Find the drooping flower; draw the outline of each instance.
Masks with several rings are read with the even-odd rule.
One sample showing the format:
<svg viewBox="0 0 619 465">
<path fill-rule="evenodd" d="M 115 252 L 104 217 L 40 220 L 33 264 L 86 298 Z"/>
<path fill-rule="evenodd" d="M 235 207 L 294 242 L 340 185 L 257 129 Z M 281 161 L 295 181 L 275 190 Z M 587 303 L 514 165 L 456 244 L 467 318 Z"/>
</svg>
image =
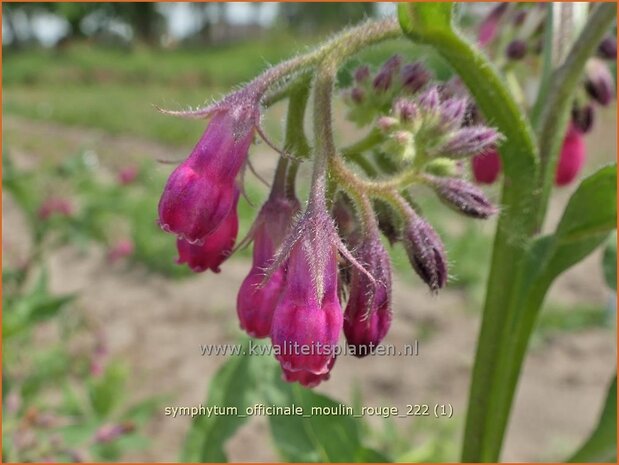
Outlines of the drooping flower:
<svg viewBox="0 0 619 465">
<path fill-rule="evenodd" d="M 555 184 L 558 186 L 564 186 L 572 182 L 580 172 L 584 163 L 585 157 L 585 147 L 583 138 L 579 131 L 575 129 L 571 124 L 566 134 L 561 150 L 555 177 Z"/>
<path fill-rule="evenodd" d="M 283 379 L 287 382 L 297 382 L 306 387 L 311 388 L 315 387 L 323 381 L 330 379 L 330 373 L 336 361 L 336 357 L 334 355 L 330 360 L 327 366 L 327 372 L 320 374 L 316 374 L 309 371 L 300 370 L 298 371 L 293 371 L 283 368 Z"/>
<path fill-rule="evenodd" d="M 234 194 L 232 206 L 227 215 L 219 225 L 216 230 L 202 240 L 201 243 L 191 243 L 186 240 L 179 237 L 177 240 L 177 247 L 179 255 L 177 262 L 179 264 L 187 264 L 192 271 L 197 272 L 202 272 L 210 269 L 216 273 L 220 272 L 220 266 L 229 256 L 234 246 L 238 231 L 238 216 L 236 208 L 239 196 L 239 191 L 237 188 Z"/>
<path fill-rule="evenodd" d="M 344 314 L 344 331 L 348 344 L 355 347 L 355 355 L 361 357 L 368 355 L 383 339 L 388 332 L 391 322 L 391 270 L 390 259 L 377 234 L 369 233 L 361 242 L 358 248 L 354 250 L 353 255 L 372 277 L 374 282 L 364 273 L 356 268 L 351 268 L 350 291 L 349 298 Z"/>
<path fill-rule="evenodd" d="M 271 196 L 263 206 L 255 222 L 252 234 L 254 243 L 252 268 L 242 284 L 237 297 L 237 312 L 241 326 L 251 337 L 264 338 L 270 334 L 272 317 L 286 281 L 285 267 L 281 266 L 273 272 L 267 282 L 263 283 L 265 269 L 269 266 L 274 257 L 276 251 L 289 231 L 294 216 L 300 207 L 299 202 L 294 198 L 279 196 Z"/>
<path fill-rule="evenodd" d="M 312 216 L 311 225 L 306 227 L 292 248 L 288 259 L 285 288 L 274 313 L 271 330 L 271 338 L 275 353 L 283 368 L 289 372 L 305 371 L 319 376 L 329 372 L 329 364 L 335 352 L 343 321 L 342 310 L 338 299 L 337 268 L 337 248 L 332 239 L 337 235 L 332 220 L 325 211 Z"/>
<path fill-rule="evenodd" d="M 250 105 L 239 105 L 230 109 L 216 112 L 200 140 L 188 158 L 175 169 L 168 180 L 159 203 L 159 221 L 162 228 L 191 244 L 201 244 L 205 237 L 214 232 L 228 215 L 234 204 L 237 188 L 235 179 L 246 159 L 249 147 L 253 139 L 258 119 L 256 108 Z"/>
</svg>

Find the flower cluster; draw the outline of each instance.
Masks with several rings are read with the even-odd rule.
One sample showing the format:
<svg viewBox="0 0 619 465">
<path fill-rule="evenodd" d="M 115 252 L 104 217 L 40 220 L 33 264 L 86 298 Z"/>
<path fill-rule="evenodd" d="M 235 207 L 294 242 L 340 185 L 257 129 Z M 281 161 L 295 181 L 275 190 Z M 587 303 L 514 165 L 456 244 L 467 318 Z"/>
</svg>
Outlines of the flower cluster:
<svg viewBox="0 0 619 465">
<path fill-rule="evenodd" d="M 412 95 L 424 88 L 433 76 L 421 62 L 414 62 L 403 64 L 402 56 L 394 55 L 385 62 L 374 74 L 368 65 L 362 65 L 353 72 L 353 86 L 343 92 L 344 99 L 349 108 L 347 118 L 361 126 L 371 123 L 376 115 L 383 113 L 388 110 L 395 97 L 401 95 Z"/>
<path fill-rule="evenodd" d="M 437 86 L 429 83 L 430 75 L 420 63 L 403 65 L 400 56 L 393 56 L 373 75 L 365 65 L 356 70 L 353 88 L 343 90 L 353 116 L 361 125 L 372 123 L 371 134 L 376 139 L 370 148 L 385 157 L 395 169 L 374 173 L 374 200 L 367 197 L 362 180 L 337 155 L 332 166 L 325 160 L 323 173 L 317 160 L 310 198 L 304 211 L 295 195 L 294 174 L 285 156 L 281 157 L 269 197 L 261 208 L 245 242 L 253 242 L 253 263 L 237 295 L 237 312 L 241 328 L 253 337 L 270 339 L 285 380 L 311 387 L 329 378 L 338 353 L 337 345 L 342 333 L 356 356 L 368 356 L 385 337 L 392 322 L 391 286 L 391 262 L 380 236 L 381 230 L 390 241 L 401 241 L 413 268 L 433 293 L 444 287 L 449 277 L 445 248 L 438 234 L 416 209 L 408 188 L 415 183 L 431 189 L 444 204 L 469 217 L 486 219 L 497 211 L 480 189 L 461 177 L 460 161 L 485 151 L 502 138 L 497 131 L 483 124 L 467 125 L 468 99 L 447 95 Z M 235 246 L 238 229 L 237 203 L 242 189 L 240 179 L 255 132 L 259 132 L 260 99 L 247 87 L 214 105 L 209 112 L 210 122 L 192 153 L 170 175 L 159 204 L 159 223 L 164 230 L 177 235 L 178 264 L 187 264 L 194 272 L 218 271 Z M 329 173 L 338 186 L 332 209 L 327 208 L 325 180 Z"/>
</svg>

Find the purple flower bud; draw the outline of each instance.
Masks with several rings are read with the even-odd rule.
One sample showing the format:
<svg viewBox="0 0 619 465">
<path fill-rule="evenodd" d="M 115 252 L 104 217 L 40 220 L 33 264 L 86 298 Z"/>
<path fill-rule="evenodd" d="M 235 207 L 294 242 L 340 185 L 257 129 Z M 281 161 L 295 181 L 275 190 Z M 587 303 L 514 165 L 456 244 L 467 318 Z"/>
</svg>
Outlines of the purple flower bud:
<svg viewBox="0 0 619 465">
<path fill-rule="evenodd" d="M 417 273 L 429 287 L 431 291 L 436 292 L 444 286 L 447 280 L 447 262 L 443 244 L 436 232 L 425 220 L 416 214 L 409 218 L 404 230 L 403 240 L 406 251 L 412 266 Z"/>
<path fill-rule="evenodd" d="M 445 204 L 458 211 L 468 216 L 480 219 L 485 219 L 496 213 L 497 209 L 487 198 L 482 190 L 476 186 L 462 179 L 456 178 L 441 178 L 429 176 L 427 178 L 439 197 Z"/>
<path fill-rule="evenodd" d="M 395 118 L 387 116 L 381 116 L 377 121 L 377 127 L 384 133 L 388 133 L 388 132 L 399 124 L 399 122 L 397 118 Z"/>
<path fill-rule="evenodd" d="M 216 230 L 209 235 L 205 237 L 201 244 L 193 244 L 181 238 L 177 238 L 177 248 L 179 255 L 176 263 L 180 264 L 186 263 L 193 272 L 201 272 L 210 269 L 216 273 L 220 273 L 220 266 L 229 256 L 234 246 L 238 231 L 238 216 L 236 208 L 239 196 L 239 192 L 237 188 L 234 198 L 232 206 L 227 215 L 219 225 Z"/>
<path fill-rule="evenodd" d="M 335 351 L 342 325 L 343 318 L 342 311 L 338 298 L 337 271 L 337 251 L 333 239 L 337 234 L 331 218 L 324 212 L 311 219 L 312 224 L 304 231 L 292 248 L 288 260 L 285 289 L 274 312 L 271 331 L 272 344 L 277 358 L 284 369 L 290 372 L 304 371 L 319 375 L 327 373 L 329 369 L 329 363 Z"/>
<path fill-rule="evenodd" d="M 611 60 L 616 60 L 617 54 L 617 42 L 615 37 L 607 37 L 598 45 L 598 56 L 604 59 Z"/>
<path fill-rule="evenodd" d="M 450 98 L 442 103 L 440 110 L 442 123 L 446 128 L 453 129 L 459 128 L 463 124 L 467 109 L 468 100 L 463 98 Z"/>
<path fill-rule="evenodd" d="M 298 382 L 305 387 L 312 388 L 317 386 L 320 382 L 328 380 L 330 377 L 330 372 L 335 364 L 336 356 L 332 357 L 327 366 L 327 372 L 322 374 L 315 374 L 311 372 L 302 370 L 298 371 L 292 371 L 283 369 L 283 379 L 287 382 Z"/>
<path fill-rule="evenodd" d="M 362 88 L 356 87 L 354 87 L 350 92 L 350 97 L 353 102 L 357 104 L 358 104 L 362 103 L 365 97 L 365 92 Z"/>
<path fill-rule="evenodd" d="M 55 215 L 67 217 L 72 216 L 74 212 L 74 208 L 73 205 L 69 199 L 58 197 L 50 197 L 43 201 L 38 211 L 38 217 L 42 220 L 46 220 Z"/>
<path fill-rule="evenodd" d="M 416 105 L 413 101 L 405 99 L 400 99 L 395 102 L 393 109 L 393 113 L 400 121 L 405 122 L 411 121 L 418 113 L 418 110 Z"/>
<path fill-rule="evenodd" d="M 584 133 L 588 133 L 592 129 L 594 122 L 595 116 L 593 106 L 588 104 L 583 106 L 573 106 L 571 114 L 571 119 L 574 126 L 579 132 Z"/>
<path fill-rule="evenodd" d="M 418 62 L 406 64 L 402 69 L 401 76 L 403 88 L 410 93 L 415 93 L 417 92 L 428 83 L 432 76 L 425 66 Z"/>
<path fill-rule="evenodd" d="M 237 312 L 241 326 L 251 337 L 264 338 L 270 334 L 273 313 L 282 292 L 285 282 L 285 271 L 283 265 L 272 274 L 267 282 L 263 283 L 265 269 L 269 266 L 277 249 L 281 244 L 291 225 L 293 217 L 300 207 L 297 200 L 281 197 L 271 197 L 263 206 L 256 220 L 252 235 L 254 242 L 252 267 L 248 275 L 241 285 L 237 298 Z"/>
<path fill-rule="evenodd" d="M 394 55 L 385 62 L 380 70 L 374 79 L 373 84 L 374 89 L 379 92 L 384 92 L 388 90 L 391 86 L 394 74 L 397 73 L 401 66 L 402 58 L 398 55 Z"/>
<path fill-rule="evenodd" d="M 369 66 L 365 65 L 362 65 L 357 68 L 354 73 L 354 78 L 355 82 L 359 84 L 363 83 L 369 79 L 370 75 L 370 70 Z"/>
<path fill-rule="evenodd" d="M 520 60 L 524 58 L 527 52 L 527 45 L 525 41 L 519 39 L 515 39 L 509 43 L 506 49 L 506 55 L 508 59 L 515 60 Z"/>
<path fill-rule="evenodd" d="M 422 94 L 417 100 L 417 102 L 422 109 L 428 112 L 433 112 L 439 109 L 440 103 L 440 95 L 439 90 L 437 86 L 433 86 Z"/>
<path fill-rule="evenodd" d="M 256 109 L 248 106 L 240 106 L 228 111 L 220 111 L 215 114 L 200 140 L 193 150 L 190 156 L 173 171 L 168 180 L 159 203 L 159 223 L 164 230 L 173 233 L 190 243 L 200 243 L 208 235 L 215 231 L 233 207 L 237 190 L 235 183 L 235 178 L 246 159 L 249 147 L 253 139 L 257 120 Z"/>
<path fill-rule="evenodd" d="M 614 96 L 614 92 L 615 86 L 614 79 L 607 66 L 598 60 L 590 59 L 587 65 L 587 79 L 585 83 L 585 87 L 589 95 L 600 104 L 604 106 L 610 104 Z"/>
<path fill-rule="evenodd" d="M 492 41 L 496 35 L 501 17 L 503 16 L 508 7 L 508 2 L 502 2 L 493 9 L 487 16 L 480 25 L 478 32 L 478 42 L 482 47 Z"/>
<path fill-rule="evenodd" d="M 484 126 L 472 126 L 465 127 L 452 133 L 443 144 L 433 151 L 432 155 L 437 155 L 446 156 L 452 158 L 462 158 L 478 154 L 495 145 L 500 138 L 500 134 L 495 129 Z"/>
<path fill-rule="evenodd" d="M 370 235 L 362 240 L 360 246 L 352 253 L 358 261 L 374 279 L 375 283 L 371 282 L 368 276 L 360 270 L 354 267 L 351 270 L 350 294 L 344 315 L 344 331 L 348 344 L 357 348 L 355 355 L 361 357 L 368 355 L 384 338 L 391 324 L 391 266 L 389 257 L 377 235 Z"/>
</svg>

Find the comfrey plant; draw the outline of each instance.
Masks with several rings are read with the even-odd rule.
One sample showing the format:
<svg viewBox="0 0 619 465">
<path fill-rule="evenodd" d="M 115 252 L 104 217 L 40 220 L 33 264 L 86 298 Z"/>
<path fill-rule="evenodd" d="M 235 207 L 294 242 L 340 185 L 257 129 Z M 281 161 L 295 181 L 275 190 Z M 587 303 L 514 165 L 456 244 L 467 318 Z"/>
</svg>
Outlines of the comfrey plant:
<svg viewBox="0 0 619 465">
<path fill-rule="evenodd" d="M 185 263 L 194 271 L 218 271 L 234 247 L 238 230 L 236 207 L 242 187 L 242 172 L 247 165 L 249 149 L 256 133 L 262 135 L 260 117 L 272 92 L 287 92 L 291 99 L 287 141 L 282 149 L 269 198 L 262 207 L 246 242 L 254 241 L 252 268 L 238 293 L 237 309 L 241 327 L 252 337 L 270 337 L 286 380 L 312 387 L 328 377 L 335 360 L 335 349 L 342 331 L 358 355 L 367 355 L 386 336 L 391 320 L 391 263 L 380 237 L 380 227 L 371 201 L 378 198 L 388 206 L 385 213 L 405 247 L 412 266 L 433 293 L 445 286 L 448 278 L 447 256 L 440 238 L 416 207 L 409 187 L 423 185 L 434 191 L 445 204 L 468 217 L 486 219 L 497 211 L 482 191 L 461 177 L 460 161 L 482 153 L 502 140 L 498 131 L 484 124 L 466 125 L 467 98 L 445 96 L 422 63 L 404 63 L 398 54 L 390 58 L 374 73 L 365 65 L 356 69 L 354 87 L 342 91 L 349 106 L 349 118 L 367 129 L 368 135 L 352 147 L 337 148 L 333 142 L 331 114 L 335 71 L 353 54 L 365 46 L 400 34 L 400 28 L 395 19 L 366 24 L 348 32 L 349 43 L 336 39 L 317 57 L 313 77 L 307 70 L 310 60 L 299 58 L 274 67 L 243 88 L 204 109 L 180 114 L 210 118 L 207 128 L 189 157 L 174 170 L 167 182 L 159 204 L 159 222 L 163 229 L 176 235 L 180 263 Z M 299 162 L 312 158 L 313 174 L 309 198 L 303 210 L 295 195 L 295 179 Z M 314 93 L 314 145 L 310 148 L 303 133 L 303 113 L 311 87 Z M 359 158 L 374 148 L 386 158 L 390 170 L 373 170 Z M 334 199 L 350 210 L 347 227 L 336 225 Z M 311 356 L 300 350 L 304 346 L 313 348 Z M 359 173 L 354 162 L 366 170 Z"/>
<path fill-rule="evenodd" d="M 543 75 L 530 115 L 488 57 L 454 28 L 450 3 L 411 3 L 398 6 L 398 19 L 371 21 L 345 31 L 315 50 L 274 66 L 235 92 L 200 110 L 164 112 L 190 118 L 210 118 L 207 128 L 189 157 L 172 172 L 158 206 L 160 226 L 177 237 L 179 263 L 187 263 L 193 271 L 218 270 L 235 246 L 238 227 L 236 208 L 252 142 L 259 135 L 280 154 L 270 193 L 243 245 L 253 241 L 253 264 L 236 297 L 240 326 L 253 338 L 270 338 L 284 380 L 312 387 L 327 379 L 336 362 L 336 346 L 342 333 L 359 356 L 367 355 L 387 334 L 392 319 L 390 259 L 381 237 L 403 244 L 413 269 L 433 294 L 449 283 L 447 252 L 440 238 L 417 206 L 418 185 L 432 192 L 448 207 L 466 216 L 481 220 L 499 214 L 481 330 L 472 381 L 463 456 L 466 461 L 497 461 L 514 394 L 530 335 L 549 286 L 556 277 L 603 242 L 616 223 L 615 167 L 605 167 L 584 181 L 575 194 L 554 234 L 540 236 L 553 180 L 564 185 L 578 174 L 556 174 L 562 144 L 571 151 L 582 151 L 583 116 L 569 122 L 589 57 L 602 48 L 607 56 L 613 52 L 605 37 L 615 14 L 614 5 L 604 4 L 592 8 L 579 35 L 567 36 L 560 31 L 571 28 L 568 14 L 559 15 L 555 4 L 543 8 L 548 19 L 544 28 Z M 334 143 L 332 106 L 337 71 L 355 54 L 376 43 L 403 35 L 416 42 L 433 48 L 451 67 L 455 76 L 448 82 L 437 81 L 422 62 L 407 63 L 401 55 L 392 56 L 376 70 L 364 64 L 353 71 L 350 86 L 339 91 L 347 107 L 347 117 L 365 131 L 365 136 L 342 148 Z M 503 188 L 499 205 L 494 205 L 480 188 L 466 180 L 468 162 L 493 153 L 495 166 L 503 166 Z M 261 130 L 261 116 L 274 102 L 289 99 L 285 141 L 280 149 Z M 303 204 L 297 199 L 295 185 L 299 164 L 312 161 L 311 191 Z M 480 43 L 490 43 L 508 6 L 500 6 L 481 26 Z M 523 60 L 529 51 L 522 34 L 506 51 L 509 60 Z M 312 96 L 313 143 L 308 142 L 304 129 L 306 106 Z M 497 175 L 473 162 L 475 178 L 483 183 L 493 181 Z M 604 84 L 588 95 L 613 94 Z M 205 424 L 206 420 L 196 423 L 197 431 Z M 193 448 L 197 435 L 187 442 Z"/>
</svg>

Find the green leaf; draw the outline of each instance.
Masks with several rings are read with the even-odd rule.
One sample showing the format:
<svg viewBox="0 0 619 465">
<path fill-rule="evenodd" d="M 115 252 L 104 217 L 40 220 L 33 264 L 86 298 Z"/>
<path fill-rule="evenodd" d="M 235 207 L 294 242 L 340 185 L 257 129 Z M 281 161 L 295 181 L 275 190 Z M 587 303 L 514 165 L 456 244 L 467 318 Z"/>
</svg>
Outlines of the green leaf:
<svg viewBox="0 0 619 465">
<path fill-rule="evenodd" d="M 589 438 L 580 448 L 567 462 L 586 462 L 590 463 L 601 462 L 616 462 L 617 458 L 617 376 L 615 372 L 613 380 L 609 388 L 603 409 L 598 423 L 595 429 Z"/>
<path fill-rule="evenodd" d="M 366 455 L 369 460 L 372 455 L 362 447 L 359 430 L 360 422 L 349 414 L 337 415 L 322 415 L 318 412 L 338 412 L 338 408 L 347 407 L 327 397 L 297 384 L 289 384 L 281 380 L 281 369 L 275 364 L 267 393 L 268 403 L 280 406 L 300 406 L 304 415 L 269 415 L 269 422 L 276 446 L 284 460 L 292 462 L 354 462 Z"/>
<path fill-rule="evenodd" d="M 561 242 L 570 242 L 601 233 L 607 233 L 616 227 L 617 196 L 616 192 L 617 169 L 616 165 L 604 167 L 582 181 L 576 192 L 572 195 L 557 229 L 556 234 Z"/>
<path fill-rule="evenodd" d="M 125 385 L 127 373 L 124 367 L 118 363 L 110 363 L 107 367 L 101 378 L 92 379 L 89 384 L 89 395 L 91 404 L 98 417 L 104 418 L 111 414 L 114 409 L 121 403 L 123 393 L 125 389 Z"/>
<path fill-rule="evenodd" d="M 181 462 L 226 462 L 227 458 L 224 449 L 225 443 L 249 418 L 244 416 L 247 407 L 259 402 L 258 390 L 259 380 L 264 370 L 266 356 L 232 356 L 218 371 L 209 384 L 207 408 L 216 407 L 221 410 L 228 407 L 237 409 L 238 415 L 228 414 L 207 416 L 203 415 L 195 417 L 181 453 Z M 247 342 L 243 350 L 247 351 Z"/>
<path fill-rule="evenodd" d="M 615 232 L 611 237 L 604 251 L 603 260 L 603 268 L 606 284 L 612 289 L 616 291 L 617 289 L 616 285 L 617 281 L 617 236 Z"/>
<path fill-rule="evenodd" d="M 417 41 L 424 42 L 443 34 L 449 34 L 453 32 L 451 24 L 452 20 L 452 12 L 453 4 L 449 2 L 434 3 L 434 2 L 407 2 L 398 4 L 398 18 L 403 31 L 411 38 Z"/>
</svg>

